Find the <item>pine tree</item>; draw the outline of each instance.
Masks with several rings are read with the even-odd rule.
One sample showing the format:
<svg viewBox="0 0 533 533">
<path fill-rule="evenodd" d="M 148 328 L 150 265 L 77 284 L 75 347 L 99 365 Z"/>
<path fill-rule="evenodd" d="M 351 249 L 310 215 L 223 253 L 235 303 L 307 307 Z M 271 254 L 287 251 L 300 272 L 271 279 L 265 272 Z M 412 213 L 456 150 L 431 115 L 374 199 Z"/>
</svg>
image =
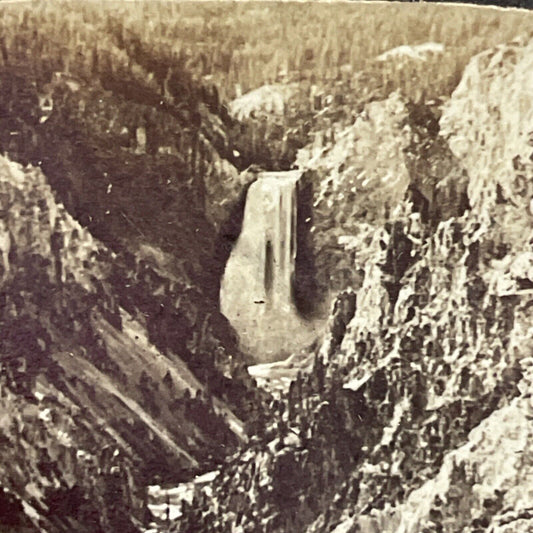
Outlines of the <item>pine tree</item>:
<svg viewBox="0 0 533 533">
<path fill-rule="evenodd" d="M 320 394 L 324 392 L 325 384 L 325 366 L 322 357 L 316 353 L 314 364 L 313 373 L 318 391 Z"/>
</svg>

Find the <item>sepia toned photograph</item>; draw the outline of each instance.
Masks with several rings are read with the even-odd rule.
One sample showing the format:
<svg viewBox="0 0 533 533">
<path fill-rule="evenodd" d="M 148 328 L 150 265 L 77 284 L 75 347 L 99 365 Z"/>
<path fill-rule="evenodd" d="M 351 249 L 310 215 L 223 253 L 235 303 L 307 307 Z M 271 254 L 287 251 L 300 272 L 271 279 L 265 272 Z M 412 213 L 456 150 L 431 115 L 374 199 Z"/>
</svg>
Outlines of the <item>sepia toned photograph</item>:
<svg viewBox="0 0 533 533">
<path fill-rule="evenodd" d="M 0 533 L 533 533 L 533 12 L 530 0 L 484 5 L 431 2 L 342 1 L 0 0 Z"/>
</svg>

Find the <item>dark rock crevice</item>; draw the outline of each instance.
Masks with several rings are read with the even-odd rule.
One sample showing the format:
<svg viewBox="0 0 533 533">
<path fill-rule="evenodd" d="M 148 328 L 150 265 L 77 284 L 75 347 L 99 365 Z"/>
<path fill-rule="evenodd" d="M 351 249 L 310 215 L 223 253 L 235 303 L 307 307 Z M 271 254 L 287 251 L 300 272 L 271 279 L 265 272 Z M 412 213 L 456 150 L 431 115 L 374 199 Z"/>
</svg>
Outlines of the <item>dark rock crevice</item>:
<svg viewBox="0 0 533 533">
<path fill-rule="evenodd" d="M 324 298 L 324 291 L 319 285 L 315 249 L 311 231 L 313 224 L 313 183 L 309 176 L 304 174 L 298 184 L 297 217 L 297 250 L 295 264 L 295 274 L 293 288 L 293 297 L 295 305 L 303 317 L 308 318 L 315 317 Z"/>
</svg>

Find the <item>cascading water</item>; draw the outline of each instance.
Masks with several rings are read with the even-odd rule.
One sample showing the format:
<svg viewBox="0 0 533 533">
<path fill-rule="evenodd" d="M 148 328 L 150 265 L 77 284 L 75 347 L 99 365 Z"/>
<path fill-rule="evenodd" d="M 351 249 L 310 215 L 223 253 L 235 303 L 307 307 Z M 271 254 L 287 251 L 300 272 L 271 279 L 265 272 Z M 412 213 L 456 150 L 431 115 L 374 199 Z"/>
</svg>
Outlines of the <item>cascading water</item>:
<svg viewBox="0 0 533 533">
<path fill-rule="evenodd" d="M 293 291 L 297 245 L 296 235 L 298 183 L 302 173 L 298 171 L 263 172 L 248 190 L 241 234 L 227 262 L 221 285 L 220 303 L 222 311 L 233 325 L 240 337 L 241 347 L 261 361 L 268 361 L 280 358 L 300 348 L 315 337 L 314 326 L 300 317 L 293 302 Z"/>
</svg>

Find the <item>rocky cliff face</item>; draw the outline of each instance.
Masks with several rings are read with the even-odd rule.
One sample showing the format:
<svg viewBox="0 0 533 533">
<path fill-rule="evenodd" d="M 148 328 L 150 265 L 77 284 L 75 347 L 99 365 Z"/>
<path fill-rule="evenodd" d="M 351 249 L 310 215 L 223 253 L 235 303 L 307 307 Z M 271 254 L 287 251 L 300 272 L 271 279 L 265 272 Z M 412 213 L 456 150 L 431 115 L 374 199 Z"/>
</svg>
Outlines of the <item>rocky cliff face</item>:
<svg viewBox="0 0 533 533">
<path fill-rule="evenodd" d="M 224 348 L 208 316 L 199 317 L 198 296 L 181 289 L 181 281 L 145 258 L 114 253 L 70 216 L 39 169 L 25 168 L 2 157 L 0 164 L 0 180 L 2 215 L 2 273 L 1 342 L 3 437 L 7 451 L 0 462 L 3 490 L 22 505 L 22 509 L 40 531 L 57 531 L 72 528 L 82 531 L 136 530 L 145 519 L 145 485 L 150 482 L 186 478 L 192 471 L 211 466 L 245 438 L 243 423 L 225 403 L 228 379 L 218 369 L 230 363 L 219 352 Z M 207 352 L 213 358 L 203 361 Z M 227 368 L 228 376 L 236 370 Z"/>
<path fill-rule="evenodd" d="M 374 232 L 399 215 L 401 201 L 407 197 L 412 204 L 411 208 L 423 224 L 435 225 L 441 220 L 461 214 L 468 206 L 464 169 L 439 133 L 438 110 L 431 106 L 406 102 L 396 91 L 386 99 L 367 103 L 352 124 L 333 123 L 328 130 L 315 132 L 315 141 L 298 152 L 297 164 L 309 173 L 313 192 L 312 247 L 318 274 L 318 285 L 324 297 L 348 286 L 358 287 L 363 280 L 365 259 Z M 356 258 L 357 268 L 353 268 L 354 254 Z"/>
<path fill-rule="evenodd" d="M 440 117 L 394 96 L 369 107 L 370 125 L 361 118 L 335 141 L 350 140 L 342 157 L 389 194 L 380 196 L 344 170 L 342 158 L 327 159 L 336 150 L 333 142 L 305 160 L 318 171 L 317 205 L 331 203 L 337 213 L 353 207 L 345 200 L 348 184 L 356 185 L 372 217 L 350 216 L 343 227 L 321 215 L 317 218 L 333 236 L 339 225 L 344 231 L 342 243 L 351 254 L 349 269 L 358 273 L 358 281 L 335 298 L 324 343 L 317 350 L 311 372 L 296 377 L 283 400 L 271 406 L 275 413 L 269 423 L 257 422 L 262 431 L 254 449 L 228 463 L 215 487 L 216 508 L 208 503 L 183 516 L 175 529 L 183 532 L 192 524 L 219 524 L 215 531 L 241 527 L 244 532 L 259 527 L 266 531 L 417 531 L 527 531 L 531 526 L 531 361 L 532 289 L 530 243 L 533 216 L 530 210 L 532 173 L 530 64 L 532 43 L 527 39 L 475 56 Z M 359 128 L 372 138 L 372 125 L 382 118 L 381 141 L 375 143 L 378 162 L 381 147 L 395 151 L 396 172 L 387 180 L 388 162 L 366 169 L 366 158 L 357 159 L 357 147 L 369 141 L 355 135 Z"/>
<path fill-rule="evenodd" d="M 530 203 L 532 192 L 528 178 L 531 174 L 531 127 L 533 110 L 531 91 L 527 89 L 533 80 L 532 66 L 533 43 L 526 37 L 476 56 L 468 66 L 463 77 L 452 98 L 444 108 L 440 122 L 443 135 L 449 139 L 450 148 L 469 174 L 468 195 L 472 211 L 481 217 L 489 215 L 493 218 L 493 223 L 499 225 L 501 233 L 500 241 L 509 243 L 516 252 L 526 248 L 530 230 Z"/>
<path fill-rule="evenodd" d="M 530 279 L 531 192 L 523 185 L 531 180 L 530 112 L 532 104 L 529 79 L 531 70 L 531 41 L 525 40 L 481 54 L 468 65 L 462 81 L 445 107 L 439 124 L 452 152 L 468 174 L 468 203 L 472 208 L 463 215 L 440 222 L 432 233 L 408 209 L 403 223 L 393 219 L 392 230 L 373 238 L 389 240 L 382 250 L 376 243 L 370 269 L 373 276 L 358 293 L 357 308 L 343 335 L 337 335 L 333 326 L 330 339 L 322 349 L 323 356 L 335 359 L 330 368 L 347 369 L 356 353 L 356 367 L 346 375 L 344 387 L 361 392 L 377 379 L 376 366 L 384 373 L 386 388 L 379 410 L 387 412 L 381 441 L 376 443 L 356 475 L 360 492 L 355 501 L 345 509 L 339 532 L 376 527 L 381 531 L 479 531 L 525 531 L 530 526 L 528 481 L 531 458 L 531 438 L 528 421 L 531 414 L 530 344 L 531 316 L 528 310 L 531 302 Z M 322 516 L 310 530 L 320 530 L 328 520 Z M 400 290 L 390 291 L 391 273 Z M 519 102 L 520 114 L 510 102 Z M 338 313 L 332 324 L 344 319 Z"/>
</svg>

